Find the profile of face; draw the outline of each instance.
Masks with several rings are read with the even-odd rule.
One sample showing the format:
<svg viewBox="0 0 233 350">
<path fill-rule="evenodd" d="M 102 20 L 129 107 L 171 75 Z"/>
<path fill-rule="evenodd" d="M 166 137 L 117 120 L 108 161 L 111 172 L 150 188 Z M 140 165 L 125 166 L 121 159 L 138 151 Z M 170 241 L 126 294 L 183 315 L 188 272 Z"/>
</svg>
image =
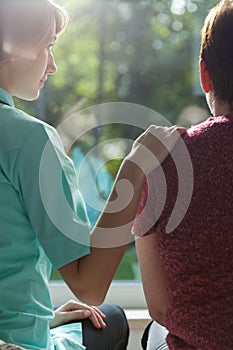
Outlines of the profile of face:
<svg viewBox="0 0 233 350">
<path fill-rule="evenodd" d="M 57 70 L 53 54 L 51 50 L 52 45 L 55 43 L 56 37 L 56 23 L 53 17 L 50 22 L 49 28 L 46 34 L 39 42 L 12 53 L 12 57 L 8 63 L 8 89 L 11 95 L 26 100 L 34 100 L 38 98 L 40 91 L 48 77 L 48 75 L 52 75 L 56 74 Z"/>
</svg>

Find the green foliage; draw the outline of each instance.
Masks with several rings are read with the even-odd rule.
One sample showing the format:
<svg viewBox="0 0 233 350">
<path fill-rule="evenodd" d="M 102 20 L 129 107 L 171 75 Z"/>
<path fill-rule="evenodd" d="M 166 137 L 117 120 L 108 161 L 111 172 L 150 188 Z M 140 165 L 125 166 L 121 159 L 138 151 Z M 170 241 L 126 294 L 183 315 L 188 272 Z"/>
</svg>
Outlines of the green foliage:
<svg viewBox="0 0 233 350">
<path fill-rule="evenodd" d="M 217 2 L 188 0 L 184 1 L 174 0 L 129 1 L 73 0 L 60 0 L 59 3 L 66 6 L 70 14 L 71 19 L 67 29 L 53 49 L 59 70 L 56 76 L 50 79 L 46 91 L 46 119 L 50 124 L 57 125 L 65 113 L 84 96 L 87 100 L 85 106 L 90 106 L 104 102 L 123 101 L 137 103 L 151 108 L 162 114 L 173 123 L 182 109 L 189 104 L 196 103 L 196 97 L 193 93 L 194 86 L 198 86 L 198 65 L 194 65 L 194 61 L 198 62 L 198 48 L 200 40 L 200 29 L 208 8 Z M 36 102 L 33 108 L 26 106 L 33 113 L 37 108 Z"/>
<path fill-rule="evenodd" d="M 175 123 L 179 114 L 185 106 L 196 104 L 203 104 L 199 84 L 198 62 L 201 26 L 209 8 L 215 5 L 218 1 L 194 0 L 100 0 L 59 0 L 59 3 L 66 6 L 71 16 L 71 21 L 66 31 L 59 39 L 53 50 L 59 70 L 56 76 L 49 79 L 44 95 L 40 102 L 40 113 L 38 109 L 38 102 L 30 104 L 17 100 L 17 105 L 35 116 L 39 114 L 54 126 L 58 125 L 65 114 L 78 102 L 85 98 L 82 108 L 108 102 L 129 102 L 139 104 L 154 109 L 167 118 L 171 123 Z M 138 136 L 139 130 L 128 126 L 119 125 L 114 127 L 109 124 L 101 133 L 93 132 L 94 144 L 107 139 L 130 137 L 134 139 Z M 127 255 L 115 278 L 123 279 L 135 276 L 132 267 L 136 259 L 135 254 Z M 121 160 L 112 160 L 106 164 L 110 172 L 115 176 Z"/>
</svg>

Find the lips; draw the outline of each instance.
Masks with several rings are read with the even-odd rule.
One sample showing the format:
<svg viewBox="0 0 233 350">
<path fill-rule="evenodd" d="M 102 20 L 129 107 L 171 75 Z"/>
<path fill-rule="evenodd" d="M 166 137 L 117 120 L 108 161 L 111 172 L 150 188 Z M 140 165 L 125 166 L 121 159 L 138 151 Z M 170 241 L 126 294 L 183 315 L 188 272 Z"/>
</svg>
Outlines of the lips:
<svg viewBox="0 0 233 350">
<path fill-rule="evenodd" d="M 47 78 L 47 77 L 44 78 L 39 81 L 44 84 L 46 82 Z"/>
<path fill-rule="evenodd" d="M 44 79 L 41 79 L 40 82 L 40 86 L 43 87 L 47 79 L 48 78 Z"/>
</svg>

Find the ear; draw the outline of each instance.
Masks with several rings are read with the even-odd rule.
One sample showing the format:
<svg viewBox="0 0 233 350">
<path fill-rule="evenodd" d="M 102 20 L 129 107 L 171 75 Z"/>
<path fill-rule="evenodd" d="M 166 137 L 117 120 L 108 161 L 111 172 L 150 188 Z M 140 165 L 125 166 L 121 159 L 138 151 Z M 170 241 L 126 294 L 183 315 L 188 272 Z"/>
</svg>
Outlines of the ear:
<svg viewBox="0 0 233 350">
<path fill-rule="evenodd" d="M 206 65 L 205 61 L 202 59 L 200 62 L 200 79 L 203 91 L 206 93 L 213 91 L 213 87 L 211 79 L 208 71 Z"/>
</svg>

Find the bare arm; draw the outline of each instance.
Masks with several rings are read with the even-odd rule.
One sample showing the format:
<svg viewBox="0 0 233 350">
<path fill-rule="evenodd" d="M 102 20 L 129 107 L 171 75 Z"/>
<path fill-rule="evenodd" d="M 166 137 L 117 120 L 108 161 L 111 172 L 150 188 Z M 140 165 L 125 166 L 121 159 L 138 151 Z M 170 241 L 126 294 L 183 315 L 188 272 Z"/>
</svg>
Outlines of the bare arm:
<svg viewBox="0 0 233 350">
<path fill-rule="evenodd" d="M 154 233 L 148 236 L 143 237 L 136 240 L 136 249 L 140 267 L 143 286 L 144 292 L 146 299 L 149 312 L 151 317 L 163 326 L 164 319 L 164 315 L 169 304 L 169 300 L 167 295 L 165 293 L 164 287 L 168 280 L 167 274 L 161 261 L 158 255 L 156 240 L 156 231 Z"/>
<path fill-rule="evenodd" d="M 184 132 L 184 129 L 170 128 L 160 128 L 154 126 L 150 128 L 136 140 L 130 154 L 123 162 L 117 177 L 111 194 L 103 212 L 94 229 L 91 235 L 91 254 L 69 264 L 59 269 L 63 278 L 74 294 L 83 301 L 89 304 L 97 305 L 103 302 L 108 289 L 124 253 L 130 238 L 133 221 L 136 215 L 140 198 L 144 177 L 146 175 L 161 163 L 167 156 L 179 137 L 179 134 Z"/>
<path fill-rule="evenodd" d="M 122 168 L 118 175 L 115 185 L 104 211 L 91 235 L 91 252 L 90 254 L 59 269 L 62 276 L 72 291 L 78 298 L 87 303 L 97 305 L 102 303 L 119 264 L 126 249 L 130 237 L 132 222 L 136 214 L 140 197 L 141 188 L 143 183 L 144 175 L 135 164 L 131 163 Z M 118 212 L 112 212 L 111 202 L 115 201 L 117 197 L 117 185 L 121 179 L 127 178 L 131 180 L 131 185 L 134 185 L 133 197 L 129 205 Z M 128 201 L 127 195 L 127 191 L 120 196 L 123 203 Z"/>
</svg>

